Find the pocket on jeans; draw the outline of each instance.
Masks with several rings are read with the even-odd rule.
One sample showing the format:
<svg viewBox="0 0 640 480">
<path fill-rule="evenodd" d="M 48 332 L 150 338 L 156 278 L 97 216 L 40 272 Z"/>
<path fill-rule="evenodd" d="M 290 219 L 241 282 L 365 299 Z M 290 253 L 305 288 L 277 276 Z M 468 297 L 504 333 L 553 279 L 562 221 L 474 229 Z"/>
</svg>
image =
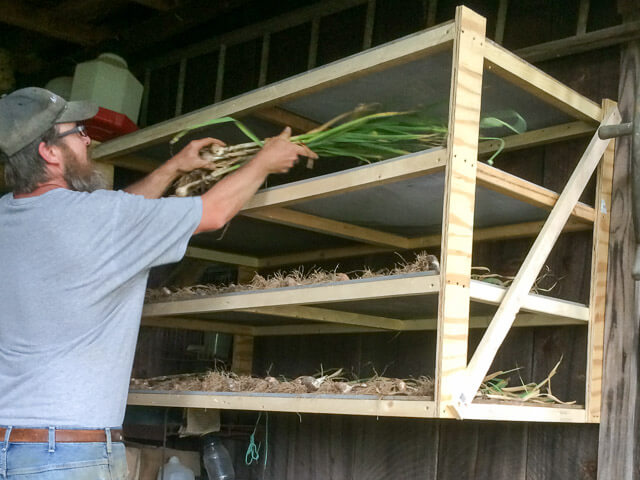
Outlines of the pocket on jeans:
<svg viewBox="0 0 640 480">
<path fill-rule="evenodd" d="M 8 480 L 113 480 L 111 474 L 110 469 L 108 464 L 90 465 L 66 464 L 62 465 L 51 465 L 40 468 L 36 467 L 8 472 Z M 121 480 L 117 476 L 116 480 Z"/>
</svg>

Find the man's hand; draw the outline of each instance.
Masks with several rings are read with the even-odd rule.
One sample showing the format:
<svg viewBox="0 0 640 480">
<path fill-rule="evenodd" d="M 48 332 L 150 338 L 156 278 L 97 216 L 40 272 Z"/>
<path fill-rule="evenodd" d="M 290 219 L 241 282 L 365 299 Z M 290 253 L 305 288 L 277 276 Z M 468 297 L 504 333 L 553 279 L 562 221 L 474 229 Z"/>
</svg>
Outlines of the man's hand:
<svg viewBox="0 0 640 480">
<path fill-rule="evenodd" d="M 212 167 L 212 163 L 200 157 L 199 153 L 202 148 L 212 144 L 223 146 L 227 145 L 220 140 L 209 137 L 205 138 L 194 140 L 188 144 L 179 152 L 167 161 L 167 164 L 174 168 L 176 173 L 176 177 L 190 172 L 198 168 L 211 169 Z"/>
<path fill-rule="evenodd" d="M 200 149 L 208 145 L 215 144 L 223 146 L 226 145 L 222 141 L 212 138 L 201 138 L 203 139 L 193 140 L 174 156 L 144 178 L 124 189 L 129 193 L 141 195 L 147 198 L 158 198 L 162 195 L 175 179 L 197 168 L 211 168 L 212 163 L 201 158 L 199 154 Z"/>
<path fill-rule="evenodd" d="M 285 173 L 298 162 L 298 157 L 303 156 L 317 159 L 318 157 L 314 152 L 304 145 L 295 144 L 290 141 L 291 133 L 290 127 L 286 127 L 278 136 L 268 139 L 265 143 L 263 147 L 254 158 L 253 161 L 260 164 L 267 174 L 274 173 Z"/>
<path fill-rule="evenodd" d="M 202 196 L 203 206 L 203 214 L 201 222 L 195 233 L 222 228 L 242 207 L 254 194 L 263 183 L 270 173 L 283 173 L 288 171 L 298 160 L 299 155 L 316 159 L 317 155 L 306 146 L 295 144 L 290 141 L 291 131 L 288 126 L 281 134 L 266 141 L 264 146 L 252 160 L 230 175 L 225 177 Z"/>
</svg>

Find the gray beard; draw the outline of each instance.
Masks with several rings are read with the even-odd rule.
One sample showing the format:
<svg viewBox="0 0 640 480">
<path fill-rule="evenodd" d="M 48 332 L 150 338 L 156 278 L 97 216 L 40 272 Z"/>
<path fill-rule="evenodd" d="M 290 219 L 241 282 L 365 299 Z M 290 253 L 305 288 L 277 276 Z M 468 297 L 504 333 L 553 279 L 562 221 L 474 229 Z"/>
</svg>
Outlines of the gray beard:
<svg viewBox="0 0 640 480">
<path fill-rule="evenodd" d="M 65 173 L 64 177 L 71 190 L 82 192 L 93 192 L 93 191 L 107 188 L 107 182 L 102 173 L 94 169 L 88 174 L 76 175 L 72 174 L 67 170 Z"/>
<path fill-rule="evenodd" d="M 63 150 L 65 150 L 67 157 L 63 176 L 70 190 L 81 192 L 92 192 L 96 190 L 107 188 L 108 183 L 102 173 L 96 169 L 92 163 L 85 165 L 81 165 L 74 152 L 63 144 Z"/>
</svg>

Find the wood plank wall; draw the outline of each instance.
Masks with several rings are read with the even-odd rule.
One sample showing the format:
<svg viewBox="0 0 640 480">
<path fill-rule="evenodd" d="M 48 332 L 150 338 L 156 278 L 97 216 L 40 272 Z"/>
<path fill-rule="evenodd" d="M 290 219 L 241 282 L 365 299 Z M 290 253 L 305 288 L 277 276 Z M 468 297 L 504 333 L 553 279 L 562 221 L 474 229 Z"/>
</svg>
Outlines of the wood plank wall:
<svg viewBox="0 0 640 480">
<path fill-rule="evenodd" d="M 631 137 L 621 137 L 616 144 L 616 163 L 614 168 L 610 258 L 608 277 L 609 291 L 614 297 L 607 303 L 605 333 L 605 368 L 603 374 L 603 408 L 601 424 L 599 451 L 599 478 L 613 478 L 627 480 L 640 478 L 640 441 L 638 441 L 640 429 L 640 413 L 638 401 L 640 395 L 638 378 L 639 370 L 639 339 L 640 319 L 638 315 L 640 292 L 638 285 L 631 277 L 631 267 L 634 261 L 635 245 L 634 229 L 632 217 L 631 176 Z M 630 121 L 633 115 L 634 97 L 640 86 L 636 83 L 640 75 L 640 41 L 627 44 L 622 50 L 621 57 L 620 95 L 619 106 L 624 121 Z M 628 14 L 635 8 L 635 18 L 640 17 L 638 2 L 620 0 L 620 8 L 626 3 Z M 636 168 L 640 152 L 636 152 Z"/>
</svg>

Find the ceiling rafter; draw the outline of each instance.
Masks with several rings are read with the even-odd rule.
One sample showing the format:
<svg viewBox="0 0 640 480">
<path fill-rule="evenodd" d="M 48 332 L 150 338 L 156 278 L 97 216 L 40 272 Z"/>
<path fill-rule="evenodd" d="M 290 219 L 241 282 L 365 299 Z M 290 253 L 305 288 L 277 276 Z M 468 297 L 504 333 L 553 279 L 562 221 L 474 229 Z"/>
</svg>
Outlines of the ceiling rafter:
<svg viewBox="0 0 640 480">
<path fill-rule="evenodd" d="M 19 27 L 51 37 L 86 46 L 94 45 L 104 41 L 113 36 L 111 31 L 103 27 L 90 26 L 84 22 L 75 22 L 58 13 L 49 9 L 30 7 L 23 2 L 16 0 L 0 0 L 1 22 Z"/>
<path fill-rule="evenodd" d="M 118 36 L 124 46 L 130 51 L 136 51 L 173 36 L 188 29 L 209 21 L 220 14 L 241 6 L 249 2 L 251 0 L 220 0 L 215 2 L 196 2 L 165 12 L 158 14 L 145 22 L 137 24 L 125 31 L 119 32 Z"/>
<path fill-rule="evenodd" d="M 54 10 L 58 15 L 67 19 L 81 19 L 83 23 L 95 23 L 107 18 L 115 11 L 121 11 L 127 8 L 129 4 L 129 0 L 84 0 L 80 2 L 77 0 L 63 0 L 58 2 Z"/>
<path fill-rule="evenodd" d="M 164 11 L 168 11 L 173 9 L 179 6 L 180 2 L 179 0 L 132 0 L 136 3 L 152 8 L 156 10 Z"/>
</svg>

